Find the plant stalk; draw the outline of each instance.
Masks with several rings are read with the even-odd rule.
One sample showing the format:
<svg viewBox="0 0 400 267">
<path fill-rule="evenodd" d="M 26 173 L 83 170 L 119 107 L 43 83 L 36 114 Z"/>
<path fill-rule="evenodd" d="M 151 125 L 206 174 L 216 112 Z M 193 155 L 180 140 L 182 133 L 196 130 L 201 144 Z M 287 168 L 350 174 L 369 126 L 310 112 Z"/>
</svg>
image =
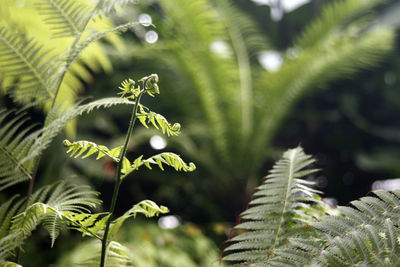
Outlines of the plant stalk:
<svg viewBox="0 0 400 267">
<path fill-rule="evenodd" d="M 137 116 L 137 111 L 140 100 L 142 95 L 145 91 L 144 92 L 144 88 L 137 98 L 133 109 L 129 126 L 128 132 L 126 136 L 124 145 L 117 165 L 116 177 L 116 181 L 112 198 L 112 200 L 109 212 L 111 214 L 108 220 L 107 220 L 103 238 L 102 241 L 101 258 L 100 267 L 104 267 L 105 265 L 106 255 L 108 236 L 109 231 L 111 222 L 112 221 L 118 195 L 121 182 L 121 177 L 122 173 L 121 172 L 124 158 L 126 154 L 129 142 L 132 132 Z"/>
</svg>

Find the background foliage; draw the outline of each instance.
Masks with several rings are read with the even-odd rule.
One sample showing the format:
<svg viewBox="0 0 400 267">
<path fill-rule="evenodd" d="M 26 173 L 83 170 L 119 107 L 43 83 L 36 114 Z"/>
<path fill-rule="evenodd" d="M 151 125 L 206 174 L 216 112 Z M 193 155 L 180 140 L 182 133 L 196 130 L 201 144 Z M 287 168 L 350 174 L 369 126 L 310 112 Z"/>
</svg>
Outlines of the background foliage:
<svg viewBox="0 0 400 267">
<path fill-rule="evenodd" d="M 124 186 L 121 196 L 123 204 L 150 198 L 165 204 L 185 221 L 195 222 L 219 246 L 228 232 L 223 229 L 235 221 L 239 212 L 243 210 L 254 188 L 283 150 L 302 144 L 308 154 L 314 154 L 324 173 L 312 177 L 325 192 L 324 197 L 334 197 L 341 205 L 366 194 L 376 179 L 398 177 L 399 135 L 399 53 L 396 31 L 399 24 L 395 11 L 400 8 L 396 1 L 312 1 L 285 15 L 278 21 L 271 20 L 271 7 L 247 1 L 177 0 L 173 1 L 142 1 L 118 11 L 113 23 L 104 17 L 89 24 L 98 31 L 107 28 L 112 24 L 140 18 L 144 13 L 150 15 L 156 28 L 136 27 L 123 36 L 111 35 L 103 42 L 90 47 L 67 75 L 63 97 L 73 101 L 76 97 L 92 95 L 96 98 L 110 95 L 110 90 L 127 77 L 137 78 L 152 73 L 159 73 L 164 97 L 157 104 L 155 111 L 164 114 L 172 121 L 181 121 L 184 126 L 182 139 L 174 138 L 168 141 L 167 148 L 195 162 L 198 167 L 196 172 L 183 177 L 168 173 L 166 177 L 143 170 Z M 65 164 L 60 137 L 45 151 L 46 163 L 40 166 L 38 186 L 54 181 L 54 172 L 66 177 L 78 173 L 80 183 L 90 183 L 109 200 L 113 166 L 104 158 L 101 171 L 93 160 Z M 80 137 L 113 147 L 120 143 L 126 122 L 121 119 L 129 108 L 121 107 L 82 117 L 78 125 L 69 124 L 67 133 L 70 137 L 78 130 Z M 29 1 L 19 7 L 20 1 L 10 1 L 0 7 L 0 18 L 36 35 L 54 49 L 55 55 L 65 48 L 64 43 L 45 34 L 48 30 L 35 13 Z M 154 152 L 148 141 L 156 133 L 137 130 L 130 150 L 148 156 Z M 277 71 L 265 70 L 259 60 L 264 51 L 280 51 L 282 64 Z M 181 257 L 191 264 L 200 264 L 195 252 L 189 251 Z M 29 114 L 37 121 L 43 122 L 43 113 L 38 109 L 28 109 Z M 20 107 L 4 94 L 0 103 L 7 108 Z M 146 42 L 150 29 L 158 34 L 158 41 L 153 43 Z M 64 252 L 56 243 L 54 253 L 60 255 Z M 3 79 L 2 83 L 4 92 L 10 80 Z M 120 206 L 117 213 L 129 208 L 129 204 Z M 176 231 L 175 235 L 185 239 L 185 233 Z M 67 235 L 64 239 L 74 241 L 76 237 Z M 53 263 L 57 257 L 52 255 L 48 260 Z M 37 235 L 27 241 L 36 243 Z M 151 231 L 158 231 L 156 227 L 150 226 Z M 43 266 L 48 263 L 42 262 L 36 266 Z"/>
</svg>

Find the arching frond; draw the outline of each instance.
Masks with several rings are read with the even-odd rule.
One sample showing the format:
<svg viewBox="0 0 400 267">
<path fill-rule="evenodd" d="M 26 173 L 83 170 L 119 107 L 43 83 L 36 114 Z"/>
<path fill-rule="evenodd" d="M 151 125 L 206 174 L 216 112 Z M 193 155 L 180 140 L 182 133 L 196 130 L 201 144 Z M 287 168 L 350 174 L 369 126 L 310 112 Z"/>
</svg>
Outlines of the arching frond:
<svg viewBox="0 0 400 267">
<path fill-rule="evenodd" d="M 131 209 L 126 212 L 120 217 L 113 221 L 110 228 L 110 235 L 112 235 L 116 233 L 122 225 L 125 220 L 131 217 L 136 218 L 137 213 L 138 214 L 142 214 L 146 217 L 150 217 L 159 216 L 159 214 L 164 214 L 169 212 L 168 208 L 164 206 L 159 206 L 154 202 L 150 200 L 144 200 L 134 205 Z"/>
<path fill-rule="evenodd" d="M 300 36 L 296 42 L 296 44 L 302 48 L 310 48 L 316 45 L 334 31 L 340 27 L 351 21 L 351 19 L 360 14 L 367 11 L 368 12 L 374 6 L 382 0 L 368 0 L 364 1 L 358 0 L 346 0 L 344 1 L 336 1 L 329 4 L 324 7 L 321 17 L 308 26 L 308 27 Z"/>
<path fill-rule="evenodd" d="M 37 192 L 34 197 L 35 201 L 22 213 L 13 218 L 12 226 L 10 230 L 11 234 L 17 234 L 18 239 L 14 242 L 18 244 L 28 237 L 38 224 L 42 223 L 45 229 L 49 232 L 53 246 L 55 240 L 58 236 L 61 229 L 67 225 L 69 221 L 63 216 L 63 212 L 76 213 L 88 212 L 90 208 L 93 208 L 102 202 L 97 198 L 98 194 L 97 192 L 90 190 L 88 186 L 74 185 L 62 182 L 55 185 L 46 186 Z"/>
<path fill-rule="evenodd" d="M 137 116 L 140 122 L 147 128 L 148 128 L 148 124 L 151 123 L 156 129 L 160 129 L 165 135 L 165 133 L 169 136 L 176 136 L 180 134 L 180 129 L 181 127 L 179 123 L 175 123 L 172 125 L 169 123 L 165 117 L 161 115 L 151 111 L 145 111 L 145 109 L 141 104 L 139 107 L 139 112 L 138 110 Z"/>
<path fill-rule="evenodd" d="M 76 104 L 63 113 L 60 117 L 53 116 L 53 120 L 46 121 L 46 126 L 40 130 L 40 136 L 34 140 L 34 142 L 26 156 L 22 158 L 20 162 L 24 163 L 36 157 L 42 153 L 50 144 L 53 139 L 62 131 L 67 123 L 78 116 L 91 112 L 95 109 L 104 108 L 109 108 L 113 106 L 123 104 L 127 104 L 131 105 L 135 103 L 126 99 L 118 98 L 105 98 L 81 105 Z M 56 107 L 54 108 L 58 109 L 61 107 Z M 54 113 L 57 114 L 58 112 Z"/>
<path fill-rule="evenodd" d="M 25 35 L 16 31 L 11 32 L 7 27 L 3 26 L 0 29 L 0 67 L 5 77 L 13 77 L 18 78 L 17 89 L 14 89 L 11 93 L 15 100 L 25 104 L 33 104 L 30 102 L 42 102 L 50 99 L 54 97 L 55 90 L 53 84 L 53 78 L 57 71 L 59 61 L 56 56 L 52 56 L 50 52 L 45 46 L 34 40 L 26 37 Z"/>
<path fill-rule="evenodd" d="M 39 133 L 36 131 L 29 133 L 32 129 L 32 126 L 28 127 L 25 124 L 28 119 L 25 113 L 21 112 L 16 114 L 12 111 L 1 110 L 0 115 L 0 191 L 15 184 L 27 181 L 32 178 L 32 173 L 34 168 L 34 164 L 33 160 L 27 161 L 21 164 L 21 160 L 27 155 L 29 149 L 33 144 Z"/>
<path fill-rule="evenodd" d="M 53 31 L 53 36 L 57 38 L 60 37 L 66 37 L 75 36 L 81 33 L 86 25 L 84 23 L 89 15 L 89 13 L 86 6 L 79 4 L 78 2 L 66 0 L 39 0 L 36 4 L 40 15 L 44 16 L 44 22 L 49 25 Z"/>
<path fill-rule="evenodd" d="M 196 168 L 195 164 L 191 162 L 188 164 L 183 161 L 180 156 L 174 153 L 170 152 L 164 152 L 159 154 L 155 155 L 143 160 L 141 155 L 139 158 L 135 159 L 133 163 L 129 164 L 124 164 L 122 170 L 123 175 L 122 179 L 132 172 L 136 170 L 143 165 L 152 170 L 151 164 L 158 165 L 161 170 L 164 170 L 163 164 L 173 167 L 177 172 L 182 170 L 186 172 L 190 172 L 195 170 Z"/>
<path fill-rule="evenodd" d="M 250 208 L 240 215 L 244 221 L 234 228 L 246 231 L 234 237 L 230 240 L 230 244 L 225 250 L 225 255 L 223 259 L 230 262 L 248 264 L 267 264 L 277 249 L 283 245 L 288 237 L 294 236 L 307 231 L 307 224 L 303 221 L 310 221 L 312 216 L 309 212 L 316 209 L 313 205 L 321 203 L 317 190 L 308 187 L 314 183 L 303 178 L 317 170 L 306 168 L 315 161 L 310 156 L 306 155 L 300 147 L 285 152 L 282 159 L 277 162 L 261 186 L 259 186 L 254 194 L 254 198 L 249 204 Z"/>
</svg>

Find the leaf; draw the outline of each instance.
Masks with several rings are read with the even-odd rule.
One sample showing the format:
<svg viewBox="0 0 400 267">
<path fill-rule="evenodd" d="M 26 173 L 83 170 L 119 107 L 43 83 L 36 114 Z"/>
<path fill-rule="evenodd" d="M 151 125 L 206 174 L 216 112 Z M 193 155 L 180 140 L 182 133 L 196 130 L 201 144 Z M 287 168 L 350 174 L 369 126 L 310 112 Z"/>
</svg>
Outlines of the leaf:
<svg viewBox="0 0 400 267">
<path fill-rule="evenodd" d="M 113 149 L 109 149 L 105 146 L 96 144 L 92 142 L 86 141 L 80 141 L 70 142 L 68 139 L 63 141 L 64 146 L 68 148 L 66 153 L 70 153 L 70 156 L 76 158 L 80 157 L 83 159 L 88 157 L 93 154 L 98 153 L 96 160 L 106 156 L 110 157 L 114 162 L 118 162 L 120 153 L 122 149 L 122 145 Z"/>
<path fill-rule="evenodd" d="M 306 222 L 312 221 L 313 212 L 317 213 L 318 205 L 324 207 L 317 193 L 319 192 L 309 187 L 311 182 L 304 180 L 304 176 L 317 171 L 314 169 L 307 169 L 314 161 L 310 156 L 306 155 L 300 147 L 288 150 L 284 153 L 282 159 L 278 161 L 254 194 L 253 199 L 249 204 L 249 208 L 241 214 L 242 222 L 234 228 L 244 230 L 244 231 L 230 240 L 229 245 L 225 250 L 225 255 L 223 259 L 229 262 L 235 262 L 245 264 L 261 264 L 273 266 L 274 254 L 279 248 L 285 244 L 286 240 L 294 235 L 300 235 L 307 236 L 311 234 L 308 230 Z"/>
<path fill-rule="evenodd" d="M 144 165 L 149 169 L 152 169 L 151 164 L 158 165 L 158 167 L 164 171 L 163 164 L 173 167 L 177 172 L 182 170 L 186 172 L 193 172 L 196 168 L 195 164 L 191 162 L 187 164 L 181 159 L 179 155 L 171 152 L 164 152 L 159 154 L 155 155 L 143 160 L 143 156 L 138 157 L 133 163 L 128 164 L 128 162 L 124 164 L 124 168 L 122 170 L 123 175 L 122 178 L 123 179 L 129 174 L 134 171 L 140 169 L 138 168 Z"/>
<path fill-rule="evenodd" d="M 53 32 L 53 37 L 57 38 L 64 37 L 75 36 L 79 34 L 83 31 L 86 25 L 84 23 L 89 14 L 87 7 L 76 2 L 67 0 L 38 0 L 36 3 L 36 9 L 40 12 L 38 13 L 44 17 L 44 22 L 50 25 Z"/>
<path fill-rule="evenodd" d="M 70 223 L 69 217 L 62 215 L 66 212 L 66 214 L 87 212 L 101 202 L 97 197 L 98 193 L 89 189 L 88 186 L 74 185 L 62 182 L 55 185 L 47 186 L 38 191 L 34 197 L 37 201 L 30 204 L 24 212 L 18 215 L 13 218 L 12 225 L 10 230 L 11 234 L 15 234 L 18 236 L 17 243 L 20 243 L 29 236 L 39 223 L 42 223 L 45 229 L 49 232 L 51 239 L 51 244 L 53 245 L 60 232 L 60 230 Z"/>
<path fill-rule="evenodd" d="M 174 123 L 172 126 L 166 119 L 166 118 L 161 115 L 151 111 L 146 112 L 144 107 L 141 104 L 139 107 L 139 111 L 137 114 L 137 116 L 142 125 L 148 128 L 148 124 L 151 123 L 156 129 L 160 129 L 161 128 L 162 133 L 166 134 L 169 136 L 176 136 L 180 134 L 180 129 L 181 127 L 179 123 Z"/>
<path fill-rule="evenodd" d="M 0 110 L 0 126 L 1 124 L 0 133 L 0 191 L 4 190 L 4 189 L 19 183 L 27 181 L 31 179 L 34 166 L 34 159 L 22 163 L 21 161 L 27 154 L 30 148 L 39 134 L 39 132 L 31 130 L 36 126 L 27 124 L 28 118 L 24 112 L 20 112 L 16 113 L 13 111 Z"/>
<path fill-rule="evenodd" d="M 13 99 L 21 103 L 32 105 L 46 101 L 53 98 L 55 94 L 54 82 L 53 78 L 57 71 L 59 62 L 56 56 L 51 55 L 50 51 L 44 45 L 39 42 L 27 37 L 23 34 L 17 31 L 12 31 L 5 26 L 0 26 L 0 69 L 5 77 L 11 77 L 18 78 L 17 87 L 12 92 Z"/>
<path fill-rule="evenodd" d="M 159 206 L 154 202 L 150 200 L 144 200 L 134 205 L 131 209 L 124 213 L 125 214 L 116 219 L 112 222 L 110 228 L 110 233 L 109 231 L 110 236 L 114 235 L 120 228 L 125 220 L 131 217 L 136 218 L 137 214 L 142 214 L 146 217 L 150 217 L 159 216 L 159 214 L 164 214 L 169 212 L 168 208 L 164 206 Z"/>
</svg>

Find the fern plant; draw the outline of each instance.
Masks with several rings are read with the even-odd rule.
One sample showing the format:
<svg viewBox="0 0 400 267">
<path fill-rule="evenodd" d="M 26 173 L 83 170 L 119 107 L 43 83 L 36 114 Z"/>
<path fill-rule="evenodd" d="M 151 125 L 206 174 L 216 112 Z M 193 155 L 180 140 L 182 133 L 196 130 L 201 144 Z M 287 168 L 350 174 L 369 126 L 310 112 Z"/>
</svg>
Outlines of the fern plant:
<svg viewBox="0 0 400 267">
<path fill-rule="evenodd" d="M 388 191 L 380 190 L 372 192 L 371 195 L 352 202 L 346 207 L 331 208 L 322 202 L 318 191 L 312 189 L 313 182 L 304 178 L 316 170 L 308 168 L 314 159 L 304 153 L 300 147 L 286 151 L 282 159 L 278 161 L 261 186 L 258 187 L 248 208 L 241 216 L 243 221 L 235 227 L 239 234 L 228 241 L 229 245 L 224 252 L 224 260 L 231 263 L 248 266 L 397 266 L 400 262 L 399 254 L 400 246 L 399 216 L 400 190 Z"/>
<path fill-rule="evenodd" d="M 236 188 L 242 188 L 248 197 L 257 183 L 259 169 L 266 157 L 271 155 L 271 141 L 278 129 L 279 124 L 289 111 L 293 104 L 308 92 L 319 90 L 332 81 L 350 78 L 358 72 L 377 65 L 393 47 L 394 34 L 392 29 L 369 27 L 372 9 L 383 1 L 371 0 L 343 0 L 326 3 L 320 16 L 310 23 L 288 47 L 276 47 L 261 30 L 259 25 L 233 1 L 197 0 L 192 1 L 180 0 L 174 1 L 158 0 L 162 13 L 149 8 L 144 12 L 151 12 L 153 19 L 162 22 L 156 30 L 160 37 L 156 43 L 141 47 L 134 45 L 130 52 L 135 60 L 162 55 L 163 64 L 151 65 L 167 84 L 169 97 L 164 104 L 167 108 L 174 107 L 187 125 L 184 138 L 172 141 L 174 145 L 196 161 L 204 172 L 203 176 L 217 182 L 214 191 L 209 195 L 217 203 L 229 198 L 236 199 Z M 266 71 L 257 62 L 256 56 L 264 50 L 276 50 L 281 52 L 283 61 L 280 69 L 275 72 Z M 210 49 L 215 43 L 224 44 L 225 49 L 223 55 Z M 237 201 L 236 210 L 245 203 Z M 180 104 L 177 109 L 175 102 L 168 99 L 178 100 Z M 217 199 L 221 192 L 226 195 Z M 178 79 L 180 86 L 175 86 Z"/>
</svg>

